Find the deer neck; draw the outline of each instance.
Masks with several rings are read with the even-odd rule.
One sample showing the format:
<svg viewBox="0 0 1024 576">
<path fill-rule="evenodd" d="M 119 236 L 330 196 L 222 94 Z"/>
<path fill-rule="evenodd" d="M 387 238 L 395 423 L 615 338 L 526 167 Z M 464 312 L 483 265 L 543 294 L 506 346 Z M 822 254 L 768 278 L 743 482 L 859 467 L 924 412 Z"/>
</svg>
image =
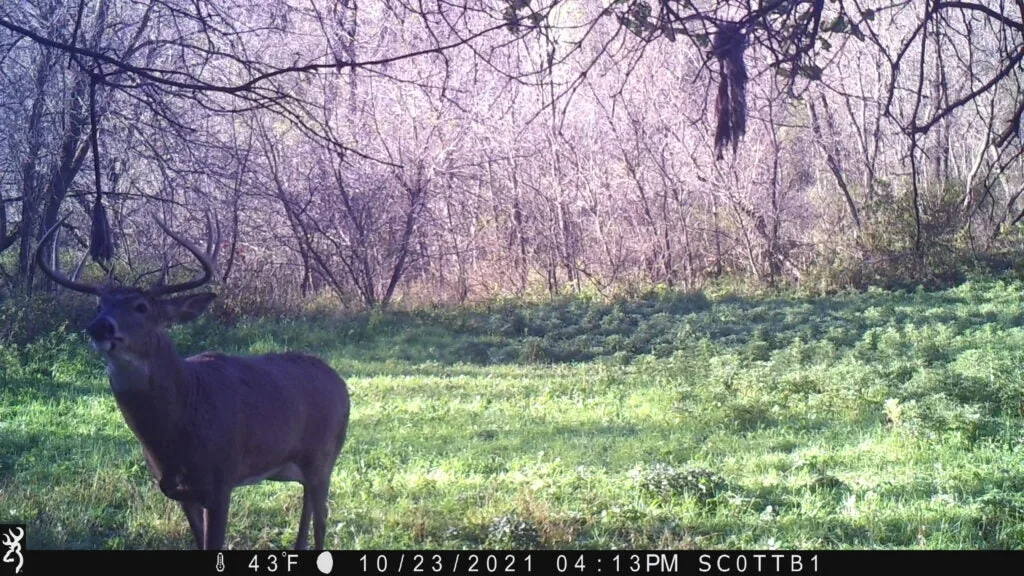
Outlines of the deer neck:
<svg viewBox="0 0 1024 576">
<path fill-rule="evenodd" d="M 107 365 L 111 388 L 128 425 L 144 445 L 159 457 L 172 451 L 181 419 L 194 395 L 194 382 L 182 359 L 178 354 L 173 343 L 166 334 L 159 332 L 150 340 L 142 353 L 132 353 L 112 354 L 107 357 Z"/>
</svg>

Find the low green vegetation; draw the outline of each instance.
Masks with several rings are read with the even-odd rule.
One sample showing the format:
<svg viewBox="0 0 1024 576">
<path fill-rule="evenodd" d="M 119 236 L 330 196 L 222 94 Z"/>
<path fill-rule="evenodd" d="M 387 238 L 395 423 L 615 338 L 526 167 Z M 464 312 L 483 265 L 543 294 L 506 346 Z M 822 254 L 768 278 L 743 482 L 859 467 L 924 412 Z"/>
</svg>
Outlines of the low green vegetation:
<svg viewBox="0 0 1024 576">
<path fill-rule="evenodd" d="M 944 291 L 871 291 L 827 297 L 653 294 L 609 303 L 580 299 L 541 303 L 492 303 L 469 308 L 373 313 L 360 316 L 240 319 L 228 325 L 212 316 L 173 331 L 183 354 L 211 348 L 243 353 L 299 348 L 322 355 L 349 381 L 353 397 L 352 429 L 333 478 L 328 529 L 329 548 L 947 548 L 1019 548 L 1024 542 L 1024 282 L 978 279 Z M 155 486 L 108 390 L 104 370 L 77 327 L 69 324 L 20 342 L 10 334 L 0 348 L 0 521 L 27 521 L 33 548 L 167 548 L 193 545 L 181 512 Z M 301 502 L 298 484 L 267 483 L 235 490 L 227 543 L 234 548 L 288 547 L 293 543 Z"/>
</svg>

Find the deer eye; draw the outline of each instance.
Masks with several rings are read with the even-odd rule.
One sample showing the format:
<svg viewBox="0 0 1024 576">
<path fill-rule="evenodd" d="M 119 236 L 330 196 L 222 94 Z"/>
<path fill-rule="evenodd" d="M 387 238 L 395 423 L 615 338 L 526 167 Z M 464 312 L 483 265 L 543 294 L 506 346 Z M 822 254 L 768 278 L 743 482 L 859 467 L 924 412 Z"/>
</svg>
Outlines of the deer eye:
<svg viewBox="0 0 1024 576">
<path fill-rule="evenodd" d="M 145 314 L 149 311 L 149 307 L 147 303 L 143 302 L 139 302 L 135 304 L 134 309 L 137 313 L 141 314 Z"/>
</svg>

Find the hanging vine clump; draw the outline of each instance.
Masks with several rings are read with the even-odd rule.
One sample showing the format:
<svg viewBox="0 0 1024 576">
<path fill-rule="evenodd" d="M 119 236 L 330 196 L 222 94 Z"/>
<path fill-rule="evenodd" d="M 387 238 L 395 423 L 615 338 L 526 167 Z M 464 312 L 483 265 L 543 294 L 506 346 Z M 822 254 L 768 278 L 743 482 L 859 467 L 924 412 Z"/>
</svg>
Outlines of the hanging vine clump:
<svg viewBox="0 0 1024 576">
<path fill-rule="evenodd" d="M 92 149 L 96 195 L 92 211 L 92 217 L 90 239 L 90 254 L 93 260 L 98 263 L 106 263 L 112 261 L 114 248 L 112 235 L 105 209 L 102 202 L 102 190 L 100 174 L 100 164 L 97 131 L 98 133 L 95 99 L 95 91 L 96 79 L 94 76 L 90 85 L 90 114 L 91 124 L 90 141 Z"/>
<path fill-rule="evenodd" d="M 726 22 L 721 25 L 712 42 L 712 53 L 719 62 L 720 78 L 715 106 L 717 121 L 715 140 L 716 158 L 720 160 L 723 156 L 722 150 L 730 144 L 735 155 L 740 138 L 745 134 L 747 110 L 746 105 L 746 86 L 748 78 L 743 56 L 746 45 L 746 38 L 740 26 L 736 23 Z"/>
<path fill-rule="evenodd" d="M 95 262 L 99 262 L 108 263 L 113 257 L 113 246 L 112 237 L 106 211 L 101 201 L 100 195 L 97 195 L 92 212 L 92 221 L 90 239 L 90 255 Z"/>
</svg>

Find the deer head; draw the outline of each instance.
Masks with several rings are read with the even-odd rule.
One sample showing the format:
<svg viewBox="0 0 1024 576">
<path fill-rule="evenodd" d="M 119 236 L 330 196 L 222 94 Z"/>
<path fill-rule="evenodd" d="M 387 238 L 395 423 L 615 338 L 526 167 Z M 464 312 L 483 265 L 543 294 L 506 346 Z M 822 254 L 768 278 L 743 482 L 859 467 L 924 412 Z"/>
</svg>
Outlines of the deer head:
<svg viewBox="0 0 1024 576">
<path fill-rule="evenodd" d="M 204 273 L 197 279 L 170 285 L 166 284 L 167 267 L 165 262 L 162 274 L 153 286 L 146 288 L 119 285 L 109 282 L 104 286 L 92 285 L 72 280 L 50 268 L 42 257 L 42 250 L 37 251 L 36 260 L 38 266 L 57 283 L 73 291 L 95 295 L 98 300 L 97 314 L 86 330 L 95 349 L 109 359 L 140 357 L 151 348 L 153 336 L 172 323 L 184 323 L 196 319 L 216 297 L 215 293 L 206 292 L 181 296 L 170 295 L 202 287 L 214 277 L 215 264 L 208 252 L 203 252 L 190 241 L 167 227 L 163 221 L 154 216 L 157 226 L 197 258 Z M 40 241 L 40 246 L 44 245 L 55 231 L 64 223 L 64 218 L 46 232 Z"/>
</svg>

